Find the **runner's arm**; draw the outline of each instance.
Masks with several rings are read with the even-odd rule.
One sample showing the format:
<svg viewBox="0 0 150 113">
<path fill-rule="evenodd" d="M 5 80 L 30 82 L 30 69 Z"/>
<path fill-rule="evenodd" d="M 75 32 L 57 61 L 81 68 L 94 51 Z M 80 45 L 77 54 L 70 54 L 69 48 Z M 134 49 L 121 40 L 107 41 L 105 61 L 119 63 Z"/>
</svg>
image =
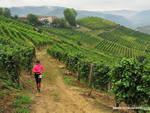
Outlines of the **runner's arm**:
<svg viewBox="0 0 150 113">
<path fill-rule="evenodd" d="M 44 71 L 44 70 L 43 66 L 41 66 L 42 74 Z"/>
</svg>

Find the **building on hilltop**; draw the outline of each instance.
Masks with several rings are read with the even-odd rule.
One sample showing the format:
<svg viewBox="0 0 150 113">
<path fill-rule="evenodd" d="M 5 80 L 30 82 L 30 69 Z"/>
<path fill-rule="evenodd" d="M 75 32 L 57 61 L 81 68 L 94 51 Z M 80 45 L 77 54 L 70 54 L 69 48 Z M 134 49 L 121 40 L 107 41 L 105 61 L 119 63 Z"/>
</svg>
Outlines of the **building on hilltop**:
<svg viewBox="0 0 150 113">
<path fill-rule="evenodd" d="M 40 21 L 47 20 L 49 20 L 47 21 L 51 24 L 56 17 L 57 16 L 47 16 L 39 15 L 41 16 L 37 16 Z"/>
<path fill-rule="evenodd" d="M 47 20 L 48 20 L 48 25 L 52 25 L 51 24 L 56 17 L 57 16 L 47 16 L 39 15 L 41 16 L 37 16 L 40 21 Z M 20 20 L 27 21 L 27 17 L 19 17 Z"/>
<path fill-rule="evenodd" d="M 19 17 L 20 20 L 27 21 L 27 18 L 25 17 Z"/>
</svg>

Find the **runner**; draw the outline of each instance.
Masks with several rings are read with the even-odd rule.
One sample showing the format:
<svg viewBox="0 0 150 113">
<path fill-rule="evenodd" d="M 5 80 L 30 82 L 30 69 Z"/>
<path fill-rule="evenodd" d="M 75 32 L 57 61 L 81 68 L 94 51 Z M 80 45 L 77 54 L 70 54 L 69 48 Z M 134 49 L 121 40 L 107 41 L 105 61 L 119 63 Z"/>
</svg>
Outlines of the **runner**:
<svg viewBox="0 0 150 113">
<path fill-rule="evenodd" d="M 35 80 L 37 85 L 37 89 L 40 93 L 41 84 L 42 74 L 44 72 L 44 68 L 43 67 L 40 63 L 40 60 L 37 60 L 36 63 L 37 64 L 33 67 L 32 72 L 33 73 L 35 73 Z"/>
</svg>

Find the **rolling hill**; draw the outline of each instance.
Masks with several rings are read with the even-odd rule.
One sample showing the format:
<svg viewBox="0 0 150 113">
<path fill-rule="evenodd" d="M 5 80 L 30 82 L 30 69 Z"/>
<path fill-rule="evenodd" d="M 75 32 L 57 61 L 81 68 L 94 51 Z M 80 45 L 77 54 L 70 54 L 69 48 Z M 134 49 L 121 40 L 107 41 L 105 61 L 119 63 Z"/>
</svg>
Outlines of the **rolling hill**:
<svg viewBox="0 0 150 113">
<path fill-rule="evenodd" d="M 137 57 L 141 55 L 145 55 L 149 54 L 149 50 L 150 46 L 149 47 L 150 40 L 150 36 L 140 32 L 127 28 L 124 27 L 104 19 L 96 17 L 89 17 L 87 18 L 78 19 L 77 22 L 77 23 L 81 25 L 81 27 L 80 29 L 70 30 L 66 29 L 50 28 L 43 28 L 46 32 L 51 33 L 55 35 L 57 35 L 61 37 L 67 38 L 77 43 L 79 42 L 83 45 L 87 47 L 93 48 L 103 53 L 111 56 L 120 57 L 124 56 L 125 57 Z"/>
<path fill-rule="evenodd" d="M 0 16 L 0 81 L 0 101 L 6 93 L 8 97 L 12 94 L 7 92 L 3 89 L 12 90 L 12 86 L 16 88 L 19 86 L 14 83 L 19 82 L 21 76 L 21 72 L 25 70 L 31 71 L 36 56 L 37 50 L 41 49 L 41 51 L 38 55 L 45 61 L 45 65 L 50 64 L 52 68 L 47 67 L 47 73 L 53 72 L 52 77 L 56 77 L 57 73 L 55 67 L 59 67 L 60 61 L 64 63 L 66 67 L 62 67 L 73 73 L 78 73 L 80 79 L 86 84 L 88 84 L 90 78 L 88 73 L 92 73 L 92 80 L 91 84 L 92 88 L 102 90 L 108 91 L 107 87 L 109 84 L 113 84 L 112 79 L 110 73 L 122 58 L 147 58 L 146 66 L 150 65 L 149 64 L 150 56 L 150 35 L 143 33 L 121 26 L 120 25 L 104 19 L 96 17 L 81 18 L 76 21 L 80 26 L 80 28 L 57 28 L 41 26 L 42 27 L 35 27 L 25 23 L 21 21 L 11 19 Z M 138 94 L 141 95 L 141 88 L 140 92 L 136 85 L 139 79 L 144 81 L 137 84 L 144 86 L 146 89 L 142 95 L 146 95 L 145 100 L 149 100 L 149 86 L 147 85 L 150 81 L 149 76 L 149 72 L 145 71 L 144 65 L 134 63 L 131 59 L 126 59 L 127 62 L 123 62 L 123 68 L 118 65 L 119 70 L 115 71 L 119 74 L 126 71 L 127 76 L 123 76 L 129 79 L 126 81 L 121 81 L 122 79 L 117 80 L 118 85 L 123 84 L 121 87 L 125 88 L 129 87 L 131 89 L 130 93 L 131 95 L 135 93 L 132 89 L 135 89 L 135 91 L 139 91 Z M 46 95 L 44 98 L 48 97 L 51 90 L 47 90 L 47 88 L 52 89 L 50 82 L 52 78 L 48 78 L 49 74 L 45 78 L 46 82 L 47 82 L 45 91 L 43 90 Z M 22 101 L 24 99 L 26 103 L 26 99 L 23 95 L 23 99 L 21 97 L 21 101 L 16 101 L 23 106 L 22 109 L 25 110 Z M 136 76 L 136 80 L 132 81 L 127 81 L 130 79 L 128 75 L 129 73 L 134 79 Z M 57 60 L 53 60 L 48 57 L 47 53 Z M 59 86 L 56 84 L 57 89 L 60 90 L 63 81 Z M 49 100 L 46 104 L 44 99 L 44 106 L 47 105 L 49 106 Z M 61 79 L 60 75 L 57 83 L 59 83 Z M 65 91 L 66 87 L 64 87 L 61 94 Z M 139 67 L 135 67 L 135 65 L 139 65 Z M 107 101 L 108 97 L 109 93 L 107 93 Z M 123 102 L 126 102 L 126 98 L 125 98 Z M 63 97 L 67 98 L 66 97 L 63 93 Z M 135 85 L 131 86 L 133 82 Z M 68 102 L 66 99 L 65 101 L 67 104 Z M 50 68 L 53 71 L 49 71 Z M 70 74 L 66 77 L 70 77 Z M 126 94 L 126 91 L 122 92 Z M 6 103 L 10 103 L 7 100 Z M 46 107 L 41 107 L 44 109 Z M 62 73 L 62 68 L 58 68 L 61 69 Z M 142 76 L 144 72 L 144 76 Z M 114 87 L 113 85 L 110 87 Z M 45 47 L 45 49 L 42 48 Z M 18 97 L 15 98 L 18 99 Z"/>
<path fill-rule="evenodd" d="M 150 34 L 150 26 L 142 26 L 144 27 L 139 27 L 135 30 L 141 31 L 139 32 L 143 32 L 149 34 Z"/>
<path fill-rule="evenodd" d="M 81 18 L 90 16 L 94 16 L 106 19 L 107 20 L 117 23 L 130 28 L 134 28 L 134 29 L 141 26 L 150 25 L 149 19 L 150 15 L 150 10 L 141 11 L 123 10 L 105 11 L 91 11 L 81 10 L 77 10 L 78 14 L 78 18 Z M 65 8 L 66 7 L 52 6 L 43 6 L 37 7 L 28 6 L 24 7 L 14 7 L 10 8 L 13 15 L 17 14 L 17 15 L 21 16 L 25 16 L 29 13 L 33 13 L 39 15 L 47 15 L 49 16 L 54 15 L 58 17 L 63 17 L 63 12 Z"/>
<path fill-rule="evenodd" d="M 113 11 L 104 11 L 103 13 L 107 14 L 111 14 L 115 15 L 122 16 L 127 19 L 131 24 L 132 22 L 131 26 L 132 24 L 132 28 L 134 28 L 134 29 L 138 27 L 150 25 L 150 20 L 149 22 L 150 14 L 150 10 L 139 11 L 125 10 L 115 10 Z"/>
<path fill-rule="evenodd" d="M 25 16 L 30 13 L 37 14 L 37 15 L 41 15 L 54 16 L 52 15 L 59 17 L 63 17 L 63 13 L 64 9 L 66 9 L 65 7 L 51 6 L 43 6 L 37 7 L 27 6 L 25 7 L 14 7 L 10 8 L 13 15 L 17 14 L 17 15 L 21 16 Z M 98 12 L 81 10 L 77 10 L 78 16 L 77 18 L 79 18 L 91 16 L 95 16 L 103 18 L 114 22 L 128 27 L 131 27 L 131 23 L 125 18 L 121 16 L 110 14 L 106 14 L 102 12 Z"/>
</svg>

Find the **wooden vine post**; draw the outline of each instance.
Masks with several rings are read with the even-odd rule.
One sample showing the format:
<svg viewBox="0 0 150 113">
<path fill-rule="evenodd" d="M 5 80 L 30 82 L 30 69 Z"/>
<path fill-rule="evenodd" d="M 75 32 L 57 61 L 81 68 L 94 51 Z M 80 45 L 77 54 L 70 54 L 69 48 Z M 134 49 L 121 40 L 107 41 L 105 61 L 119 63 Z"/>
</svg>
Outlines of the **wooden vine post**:
<svg viewBox="0 0 150 113">
<path fill-rule="evenodd" d="M 79 82 L 80 80 L 79 69 L 79 64 L 78 62 L 77 69 L 77 78 Z"/>
<path fill-rule="evenodd" d="M 89 87 L 90 89 L 92 85 L 93 73 L 94 64 L 91 64 L 90 70 L 89 81 Z"/>
<path fill-rule="evenodd" d="M 90 70 L 89 81 L 89 88 L 93 87 L 92 86 L 93 74 L 94 64 L 91 64 Z M 92 90 L 93 89 L 91 89 L 88 95 L 89 96 L 91 96 Z"/>
</svg>

